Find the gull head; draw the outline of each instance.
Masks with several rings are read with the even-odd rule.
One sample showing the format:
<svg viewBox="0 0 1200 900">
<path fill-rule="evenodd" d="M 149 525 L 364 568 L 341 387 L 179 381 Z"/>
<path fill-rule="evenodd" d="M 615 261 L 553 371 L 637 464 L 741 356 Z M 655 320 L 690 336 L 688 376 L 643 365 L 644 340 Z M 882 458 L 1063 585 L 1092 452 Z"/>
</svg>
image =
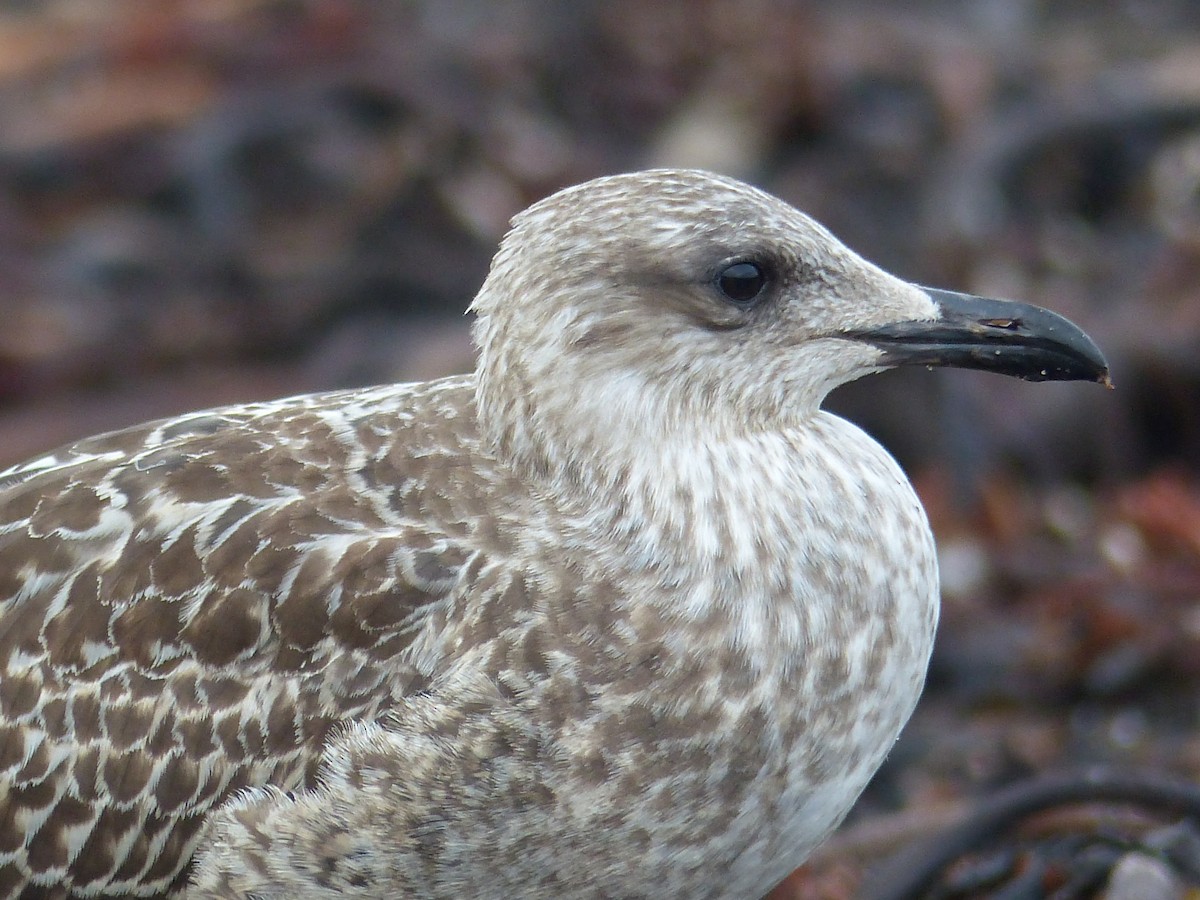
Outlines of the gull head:
<svg viewBox="0 0 1200 900">
<path fill-rule="evenodd" d="M 503 450 L 545 462 L 575 440 L 609 444 L 677 435 L 797 427 L 814 415 L 830 389 L 866 374 L 901 364 L 944 365 L 987 369 L 1031 379 L 1087 379 L 1107 382 L 1107 365 L 1091 340 L 1067 320 L 1037 307 L 927 289 L 894 277 L 853 252 L 813 219 L 776 197 L 733 179 L 696 170 L 653 170 L 601 178 L 555 193 L 516 216 L 475 302 L 481 423 Z"/>
</svg>

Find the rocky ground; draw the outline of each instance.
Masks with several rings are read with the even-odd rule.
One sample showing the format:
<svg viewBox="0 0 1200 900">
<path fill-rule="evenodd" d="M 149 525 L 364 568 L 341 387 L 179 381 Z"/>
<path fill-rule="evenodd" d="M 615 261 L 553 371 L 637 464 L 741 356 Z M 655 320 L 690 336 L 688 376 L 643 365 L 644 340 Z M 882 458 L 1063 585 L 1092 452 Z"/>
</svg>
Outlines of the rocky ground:
<svg viewBox="0 0 1200 900">
<path fill-rule="evenodd" d="M 972 373 L 891 373 L 842 390 L 832 402 L 890 445 L 916 480 L 941 542 L 946 607 L 928 691 L 910 727 L 840 836 L 772 897 L 1179 897 L 1200 892 L 1195 782 L 1200 772 L 1200 7 L 1186 0 L 1151 2 L 1015 0 L 597 2 L 430 0 L 21 0 L 0 9 L 0 463 L 9 463 L 73 437 L 203 405 L 463 370 L 471 360 L 462 313 L 511 214 L 555 188 L 599 174 L 660 164 L 706 166 L 748 178 L 808 210 L 868 257 L 911 280 L 1049 305 L 1085 326 L 1110 355 L 1117 391 L 1078 385 L 1027 385 Z M 948 827 L 946 867 L 918 844 Z M 889 870 L 883 862 L 906 846 L 914 855 Z"/>
</svg>

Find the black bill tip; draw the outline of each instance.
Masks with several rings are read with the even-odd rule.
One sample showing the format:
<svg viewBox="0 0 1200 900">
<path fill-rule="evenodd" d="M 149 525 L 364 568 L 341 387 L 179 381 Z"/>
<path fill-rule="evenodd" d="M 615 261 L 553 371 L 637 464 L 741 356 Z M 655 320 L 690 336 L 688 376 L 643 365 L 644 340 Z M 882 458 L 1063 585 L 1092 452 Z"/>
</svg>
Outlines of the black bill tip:
<svg viewBox="0 0 1200 900">
<path fill-rule="evenodd" d="M 1058 314 L 1036 306 L 934 289 L 924 289 L 939 308 L 940 317 L 926 321 L 903 321 L 849 333 L 845 336 L 880 347 L 885 365 L 947 366 L 991 371 L 1032 381 L 1061 380 L 1087 380 L 1113 388 L 1108 365 L 1097 345 L 1079 327 Z"/>
</svg>

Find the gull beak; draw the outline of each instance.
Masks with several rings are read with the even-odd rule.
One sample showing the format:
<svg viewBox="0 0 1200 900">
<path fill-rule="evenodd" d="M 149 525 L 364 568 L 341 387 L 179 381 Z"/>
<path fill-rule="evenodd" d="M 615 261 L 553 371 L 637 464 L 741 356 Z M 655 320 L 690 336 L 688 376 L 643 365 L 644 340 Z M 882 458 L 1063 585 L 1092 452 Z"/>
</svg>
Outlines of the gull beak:
<svg viewBox="0 0 1200 900">
<path fill-rule="evenodd" d="M 1088 380 L 1112 387 L 1108 365 L 1097 345 L 1078 327 L 1060 315 L 1036 306 L 934 289 L 922 288 L 938 307 L 941 316 L 931 320 L 898 322 L 846 333 L 846 337 L 872 344 L 883 351 L 883 366 L 911 365 L 946 366 L 992 371 L 1032 381 L 1059 380 Z"/>
</svg>

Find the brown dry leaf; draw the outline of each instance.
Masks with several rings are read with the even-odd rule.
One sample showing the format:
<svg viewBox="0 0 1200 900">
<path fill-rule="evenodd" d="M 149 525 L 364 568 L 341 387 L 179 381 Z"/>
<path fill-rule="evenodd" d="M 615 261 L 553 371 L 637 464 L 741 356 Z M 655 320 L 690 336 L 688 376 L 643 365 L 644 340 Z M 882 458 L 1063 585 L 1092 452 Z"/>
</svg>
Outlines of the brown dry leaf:
<svg viewBox="0 0 1200 900">
<path fill-rule="evenodd" d="M 806 865 L 798 869 L 767 895 L 766 900 L 852 900 L 861 884 L 861 874 L 855 867 L 842 863 L 832 863 L 817 867 Z"/>
<path fill-rule="evenodd" d="M 26 105 L 14 104 L 0 120 L 3 125 L 0 144 L 6 151 L 27 152 L 54 146 L 101 138 L 149 126 L 186 122 L 203 112 L 214 98 L 215 90 L 211 75 L 200 67 L 180 63 L 174 66 L 156 68 L 153 73 L 137 70 L 97 73 L 68 88 L 45 93 Z"/>
<path fill-rule="evenodd" d="M 36 75 L 45 70 L 64 65 L 67 61 L 85 51 L 92 38 L 67 24 L 56 20 L 42 21 L 15 17 L 0 20 L 0 84 L 10 81 L 16 82 Z"/>
<path fill-rule="evenodd" d="M 1122 490 L 1118 497 L 1118 507 L 1121 513 L 1140 529 L 1148 541 L 1160 546 L 1165 545 L 1185 548 L 1193 554 L 1200 555 L 1200 492 L 1194 482 L 1181 472 L 1166 470 L 1154 474 L 1142 481 L 1130 485 Z"/>
</svg>

